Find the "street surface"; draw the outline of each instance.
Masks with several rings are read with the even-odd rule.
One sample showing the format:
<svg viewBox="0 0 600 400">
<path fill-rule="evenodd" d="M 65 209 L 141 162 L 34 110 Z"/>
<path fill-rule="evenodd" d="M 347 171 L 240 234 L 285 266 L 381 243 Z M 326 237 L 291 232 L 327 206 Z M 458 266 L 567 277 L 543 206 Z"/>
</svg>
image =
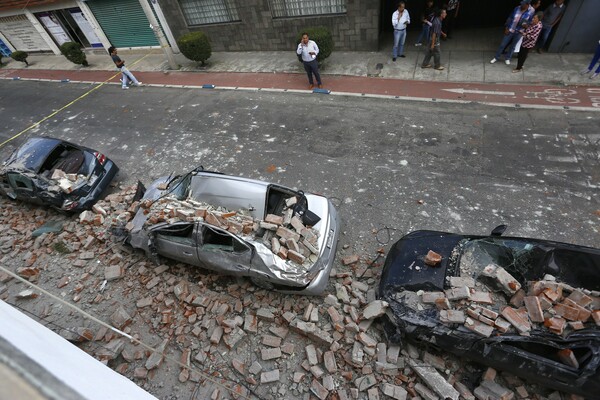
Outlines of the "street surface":
<svg viewBox="0 0 600 400">
<path fill-rule="evenodd" d="M 107 85 L 80 98 L 95 86 L 90 84 L 4 80 L 0 82 L 0 142 L 4 142 L 76 99 L 81 98 L 53 116 L 0 148 L 0 158 L 5 157 L 28 136 L 43 135 L 57 137 L 100 150 L 122 169 L 117 179 L 119 185 L 133 185 L 139 180 L 147 184 L 159 176 L 184 172 L 199 165 L 221 172 L 266 180 L 332 197 L 343 221 L 335 269 L 346 272 L 340 258 L 357 253 L 364 260 L 376 259 L 378 248 L 386 250 L 405 233 L 418 229 L 427 229 L 486 235 L 498 224 L 508 224 L 507 236 L 525 236 L 600 247 L 600 121 L 596 111 L 556 110 L 497 107 L 475 103 L 457 104 L 355 96 L 320 96 L 308 93 L 144 87 L 122 91 L 117 85 Z M 142 386 L 159 398 L 190 398 L 189 386 L 178 387 L 176 367 Z M 442 91 L 449 96 L 468 98 L 472 96 L 509 97 L 514 95 L 464 92 L 486 90 L 490 87 L 449 84 L 435 86 L 464 91 Z M 113 310 L 104 303 L 94 305 L 82 301 L 79 305 L 91 312 L 109 315 Z M 261 385 L 256 389 L 261 398 L 276 398 L 283 389 Z M 245 345 L 235 351 L 239 357 L 256 358 L 256 349 Z M 286 371 L 280 382 L 287 382 L 297 366 L 291 360 L 279 369 Z M 112 298 L 132 307 L 138 297 L 122 298 L 115 292 Z M 150 334 L 153 329 L 139 328 L 154 345 L 160 341 Z M 376 287 L 378 264 L 372 278 L 364 279 L 371 289 Z M 272 303 L 284 302 L 289 297 L 272 294 Z M 503 85 L 497 91 L 516 93 L 518 89 Z M 60 262 L 45 276 L 62 273 Z M 58 295 L 65 290 L 52 285 L 45 288 Z M 290 388 L 286 398 L 294 398 L 299 394 Z M 335 294 L 333 279 L 327 292 Z M 211 82 L 216 82 L 219 74 L 210 74 Z M 259 361 L 267 367 L 274 361 Z M 309 299 L 317 305 L 322 299 Z M 14 269 L 22 260 L 14 260 Z"/>
<path fill-rule="evenodd" d="M 432 81 L 403 80 L 354 76 L 327 76 L 324 88 L 335 95 L 381 96 L 404 100 L 413 100 L 451 102 L 466 104 L 473 102 L 498 106 L 555 109 L 568 109 L 586 111 L 600 111 L 600 88 L 596 86 L 562 86 L 538 85 L 529 83 L 511 84 L 446 82 L 436 82 L 438 71 L 426 70 L 432 73 Z M 237 89 L 264 89 L 280 91 L 299 90 L 307 90 L 305 82 L 298 74 L 280 73 L 230 73 L 212 72 L 208 74 L 193 74 L 182 72 L 136 72 L 137 78 L 148 85 L 167 86 L 201 87 L 205 85 L 213 85 L 218 88 Z M 118 82 L 120 76 L 111 71 L 89 70 L 68 71 L 64 70 L 0 70 L 0 79 L 40 79 L 58 82 L 66 81 L 75 82 Z"/>
</svg>

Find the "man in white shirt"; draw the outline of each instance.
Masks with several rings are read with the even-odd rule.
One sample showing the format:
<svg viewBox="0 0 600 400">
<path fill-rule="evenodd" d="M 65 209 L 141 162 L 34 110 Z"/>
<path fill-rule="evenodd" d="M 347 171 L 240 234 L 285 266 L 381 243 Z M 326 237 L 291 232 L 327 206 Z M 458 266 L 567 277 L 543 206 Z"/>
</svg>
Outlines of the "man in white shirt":
<svg viewBox="0 0 600 400">
<path fill-rule="evenodd" d="M 318 46 L 314 41 L 310 40 L 307 33 L 303 33 L 301 41 L 298 46 L 296 54 L 301 55 L 305 70 L 308 76 L 309 84 L 309 89 L 314 89 L 313 73 L 317 81 L 318 88 L 322 88 L 322 83 L 319 71 L 319 67 L 317 57 L 319 50 Z"/>
<path fill-rule="evenodd" d="M 405 2 L 400 0 L 397 11 L 394 12 L 392 18 L 392 23 L 394 30 L 393 60 L 395 62 L 398 56 L 404 58 L 404 45 L 406 38 L 406 29 L 410 22 L 410 17 L 408 12 L 405 8 Z"/>
</svg>

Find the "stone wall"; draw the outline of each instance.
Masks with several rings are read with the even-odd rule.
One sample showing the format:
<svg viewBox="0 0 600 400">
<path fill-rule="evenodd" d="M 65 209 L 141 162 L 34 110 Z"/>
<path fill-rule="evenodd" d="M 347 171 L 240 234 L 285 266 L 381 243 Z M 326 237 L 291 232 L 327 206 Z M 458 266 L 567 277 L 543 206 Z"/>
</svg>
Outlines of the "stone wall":
<svg viewBox="0 0 600 400">
<path fill-rule="evenodd" d="M 378 45 L 379 19 L 379 2 L 366 0 L 347 0 L 347 12 L 343 14 L 312 16 L 297 18 L 272 18 L 268 0 L 236 0 L 240 21 L 220 24 L 188 26 L 183 15 L 178 0 L 161 0 L 160 5 L 170 27 L 176 38 L 188 32 L 201 30 L 208 34 L 211 41 L 213 51 L 246 51 L 259 50 L 278 51 L 294 49 L 297 34 L 307 27 L 324 26 L 330 29 L 334 37 L 335 49 L 349 51 L 362 51 L 377 50 Z"/>
</svg>

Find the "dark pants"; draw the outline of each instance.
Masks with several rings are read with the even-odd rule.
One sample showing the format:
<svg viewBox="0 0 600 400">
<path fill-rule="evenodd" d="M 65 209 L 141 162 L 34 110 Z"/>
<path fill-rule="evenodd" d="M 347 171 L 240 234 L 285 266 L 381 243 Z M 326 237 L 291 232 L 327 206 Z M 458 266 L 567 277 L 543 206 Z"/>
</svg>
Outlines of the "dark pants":
<svg viewBox="0 0 600 400">
<path fill-rule="evenodd" d="M 518 61 L 516 69 L 518 70 L 522 69 L 523 66 L 528 56 L 528 54 L 531 49 L 530 48 L 526 48 L 524 47 L 522 45 L 518 54 Z"/>
<path fill-rule="evenodd" d="M 600 60 L 600 44 L 598 44 L 594 55 L 588 68 L 590 71 L 594 68 L 595 64 Z M 599 65 L 595 72 L 596 73 L 600 73 L 600 65 Z"/>
<path fill-rule="evenodd" d="M 435 48 L 431 49 L 430 45 L 428 45 L 426 54 L 422 64 L 422 66 L 427 66 L 430 62 L 432 55 L 434 59 L 434 67 L 439 69 L 440 65 L 440 61 L 441 55 L 440 48 L 439 44 L 433 47 Z"/>
<path fill-rule="evenodd" d="M 454 27 L 455 23 L 456 14 L 456 10 L 451 10 L 447 12 L 447 16 L 446 17 L 443 21 L 443 31 L 447 36 L 445 37 L 450 37 Z"/>
<path fill-rule="evenodd" d="M 303 64 L 304 64 L 304 68 L 307 74 L 310 86 L 314 84 L 312 75 L 314 74 L 316 78 L 318 86 L 322 84 L 321 79 L 319 72 L 319 68 L 317 60 L 316 59 L 309 62 L 304 61 Z"/>
</svg>

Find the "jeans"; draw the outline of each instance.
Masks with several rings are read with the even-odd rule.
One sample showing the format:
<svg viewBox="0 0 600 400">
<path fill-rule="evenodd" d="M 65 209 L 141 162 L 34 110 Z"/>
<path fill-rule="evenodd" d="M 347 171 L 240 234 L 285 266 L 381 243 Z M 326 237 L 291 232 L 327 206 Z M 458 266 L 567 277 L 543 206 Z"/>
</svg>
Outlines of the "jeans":
<svg viewBox="0 0 600 400">
<path fill-rule="evenodd" d="M 430 36 L 429 34 L 430 30 L 430 26 L 427 24 L 423 24 L 421 32 L 418 37 L 415 43 L 422 43 L 422 41 L 424 38 L 427 44 L 429 41 Z"/>
<path fill-rule="evenodd" d="M 402 29 L 404 30 L 394 30 L 394 38 L 393 55 L 392 53 L 393 58 L 395 58 L 399 55 L 403 55 L 404 53 L 404 45 L 406 37 L 406 29 Z"/>
<path fill-rule="evenodd" d="M 432 50 L 430 45 L 428 45 L 426 54 L 422 64 L 423 67 L 429 65 L 432 55 L 434 59 L 434 67 L 439 69 L 440 65 L 440 59 L 441 57 L 440 46 L 436 44 Z"/>
<path fill-rule="evenodd" d="M 317 60 L 316 59 L 309 62 L 303 61 L 304 68 L 308 76 L 309 84 L 312 85 L 314 84 L 312 75 L 314 74 L 316 78 L 318 86 L 322 84 L 321 79 L 319 72 L 319 68 Z"/>
<path fill-rule="evenodd" d="M 520 32 L 514 32 L 504 36 L 501 43 L 496 52 L 495 58 L 499 60 L 503 53 L 504 49 L 508 46 L 508 52 L 505 56 L 505 60 L 509 60 L 511 59 L 516 45 L 522 36 Z"/>
<path fill-rule="evenodd" d="M 591 71 L 595 65 L 600 59 L 600 44 L 598 44 L 594 55 L 590 64 L 588 68 L 589 71 Z M 600 73 L 600 65 L 599 65 L 595 72 L 596 74 Z"/>
<path fill-rule="evenodd" d="M 130 81 L 137 85 L 140 83 L 137 80 L 129 70 L 124 66 L 120 68 L 120 69 L 122 73 L 122 87 L 126 87 L 129 82 Z"/>
<path fill-rule="evenodd" d="M 552 29 L 551 25 L 550 27 L 542 27 L 536 46 L 539 49 L 543 49 L 547 41 L 552 30 Z"/>
</svg>

